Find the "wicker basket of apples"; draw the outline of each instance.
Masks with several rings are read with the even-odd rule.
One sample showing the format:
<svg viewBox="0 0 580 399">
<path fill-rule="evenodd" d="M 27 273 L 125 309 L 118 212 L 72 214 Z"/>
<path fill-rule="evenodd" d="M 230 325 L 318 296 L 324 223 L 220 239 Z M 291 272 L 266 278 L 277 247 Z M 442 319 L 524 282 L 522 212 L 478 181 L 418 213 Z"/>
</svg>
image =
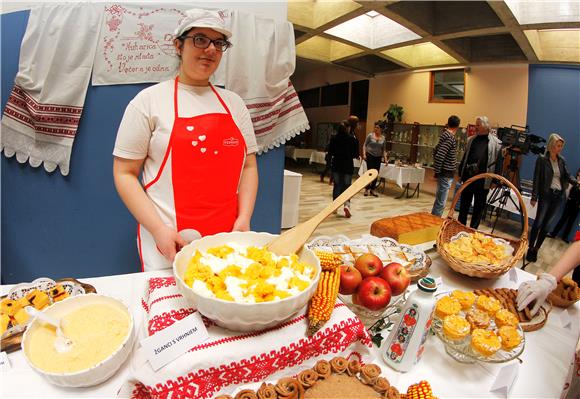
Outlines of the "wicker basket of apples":
<svg viewBox="0 0 580 399">
<path fill-rule="evenodd" d="M 339 296 L 342 301 L 367 325 L 371 324 L 378 319 L 384 316 L 388 309 L 396 306 L 405 299 L 405 294 L 411 281 L 409 273 L 400 263 L 394 262 L 384 264 L 379 257 L 372 253 L 365 253 L 355 258 L 354 265 L 341 265 Z"/>
</svg>

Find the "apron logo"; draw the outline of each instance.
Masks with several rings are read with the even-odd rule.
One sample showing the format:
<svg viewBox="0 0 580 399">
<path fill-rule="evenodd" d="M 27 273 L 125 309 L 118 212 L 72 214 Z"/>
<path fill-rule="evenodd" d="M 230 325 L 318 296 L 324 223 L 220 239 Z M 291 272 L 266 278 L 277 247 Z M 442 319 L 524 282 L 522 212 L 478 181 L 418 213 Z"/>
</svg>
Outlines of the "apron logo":
<svg viewBox="0 0 580 399">
<path fill-rule="evenodd" d="M 238 139 L 233 137 L 226 138 L 228 139 L 223 140 L 223 145 L 227 147 L 234 147 L 239 145 L 239 141 Z"/>
<path fill-rule="evenodd" d="M 199 140 L 203 142 L 204 141 L 206 140 L 206 136 L 204 135 L 200 135 L 198 138 Z"/>
<path fill-rule="evenodd" d="M 191 132 L 192 131 L 194 130 L 194 126 L 186 126 L 186 129 Z"/>
</svg>

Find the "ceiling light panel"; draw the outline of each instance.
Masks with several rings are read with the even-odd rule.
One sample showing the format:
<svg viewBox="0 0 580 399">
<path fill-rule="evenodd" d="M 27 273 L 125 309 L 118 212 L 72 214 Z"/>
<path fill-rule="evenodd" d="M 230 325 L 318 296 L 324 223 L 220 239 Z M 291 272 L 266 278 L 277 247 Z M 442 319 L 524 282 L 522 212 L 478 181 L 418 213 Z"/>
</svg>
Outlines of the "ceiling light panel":
<svg viewBox="0 0 580 399">
<path fill-rule="evenodd" d="M 288 20 L 294 24 L 310 28 L 315 29 L 339 17 L 355 10 L 361 7 L 361 5 L 351 0 L 288 0 Z"/>
<path fill-rule="evenodd" d="M 576 22 L 580 21 L 580 3 L 578 0 L 556 1 L 541 1 L 519 0 L 505 0 L 505 2 L 513 13 L 519 24 L 529 24 L 559 22 Z"/>
<path fill-rule="evenodd" d="M 382 53 L 392 59 L 394 59 L 413 68 L 421 67 L 447 65 L 452 64 L 457 64 L 460 62 L 432 43 L 423 43 L 382 51 Z"/>
<path fill-rule="evenodd" d="M 299 57 L 327 62 L 330 62 L 363 52 L 360 49 L 337 41 L 317 36 L 316 36 L 296 45 L 296 55 Z"/>
<path fill-rule="evenodd" d="M 381 14 L 374 17 L 363 14 L 325 31 L 325 33 L 345 39 L 371 49 L 374 49 L 421 38 L 421 37 L 408 29 Z"/>
<path fill-rule="evenodd" d="M 580 30 L 569 29 L 563 30 L 525 30 L 524 32 L 540 61 L 571 62 L 580 63 Z"/>
</svg>

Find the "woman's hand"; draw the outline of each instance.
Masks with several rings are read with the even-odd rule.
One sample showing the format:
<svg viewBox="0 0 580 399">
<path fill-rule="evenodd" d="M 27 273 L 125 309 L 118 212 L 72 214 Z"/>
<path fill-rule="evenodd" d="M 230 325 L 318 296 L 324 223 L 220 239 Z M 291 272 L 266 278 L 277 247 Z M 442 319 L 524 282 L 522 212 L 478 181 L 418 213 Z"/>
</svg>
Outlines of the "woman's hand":
<svg viewBox="0 0 580 399">
<path fill-rule="evenodd" d="M 362 158 L 365 162 L 366 160 L 366 154 L 363 153 L 362 156 Z"/>
<path fill-rule="evenodd" d="M 557 283 L 555 277 L 548 273 L 541 273 L 537 281 L 527 281 L 521 284 L 518 289 L 517 300 L 517 307 L 518 311 L 522 311 L 527 306 L 533 304 L 530 314 L 534 315 L 538 312 L 541 306 L 545 301 L 550 292 L 556 288 Z"/>
<path fill-rule="evenodd" d="M 249 231 L 250 229 L 250 219 L 246 217 L 242 216 L 238 216 L 234 223 L 232 231 Z"/>
<path fill-rule="evenodd" d="M 154 231 L 152 231 L 153 238 L 154 238 L 157 248 L 168 261 L 173 262 L 176 254 L 181 248 L 188 243 L 172 228 L 166 225 L 162 225 Z"/>
</svg>

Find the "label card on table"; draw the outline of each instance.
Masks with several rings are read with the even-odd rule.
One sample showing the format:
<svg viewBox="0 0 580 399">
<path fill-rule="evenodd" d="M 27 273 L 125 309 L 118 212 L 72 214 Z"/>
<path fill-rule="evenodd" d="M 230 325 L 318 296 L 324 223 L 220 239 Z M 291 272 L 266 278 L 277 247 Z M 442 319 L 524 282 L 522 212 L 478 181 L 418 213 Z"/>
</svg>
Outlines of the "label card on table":
<svg viewBox="0 0 580 399">
<path fill-rule="evenodd" d="M 571 330 L 572 324 L 572 319 L 567 309 L 564 309 L 560 315 L 560 320 L 562 327 Z"/>
<path fill-rule="evenodd" d="M 490 387 L 490 392 L 496 392 L 507 398 L 510 391 L 517 377 L 519 369 L 519 362 L 515 361 L 505 366 L 500 369 L 491 388 Z"/>
<path fill-rule="evenodd" d="M 141 345 L 149 362 L 155 371 L 172 361 L 192 348 L 208 339 L 209 335 L 199 312 L 196 312 L 151 336 L 142 340 Z"/>
<path fill-rule="evenodd" d="M 519 282 L 518 281 L 518 275 L 517 270 L 515 267 L 511 267 L 508 274 L 509 276 L 509 280 L 515 283 Z"/>
<path fill-rule="evenodd" d="M 11 366 L 11 365 L 6 352 L 5 351 L 1 351 L 3 352 L 0 352 L 0 371 L 2 371 L 2 372 L 10 370 Z"/>
</svg>

